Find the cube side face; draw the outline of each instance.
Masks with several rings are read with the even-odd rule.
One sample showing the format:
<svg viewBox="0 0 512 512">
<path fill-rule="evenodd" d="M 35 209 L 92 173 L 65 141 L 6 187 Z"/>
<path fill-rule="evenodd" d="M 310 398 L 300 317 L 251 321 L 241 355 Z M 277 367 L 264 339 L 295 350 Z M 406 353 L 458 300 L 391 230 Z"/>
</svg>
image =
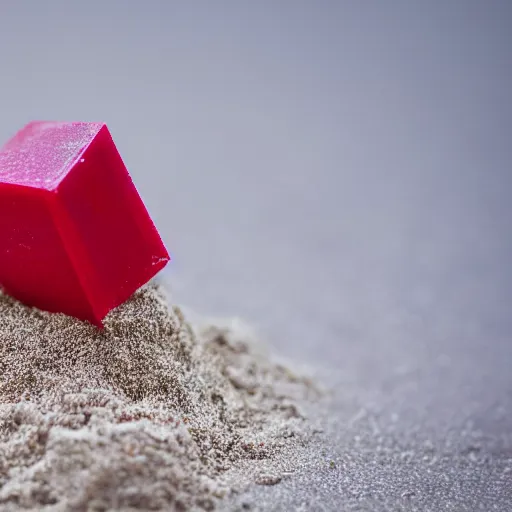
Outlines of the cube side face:
<svg viewBox="0 0 512 512">
<path fill-rule="evenodd" d="M 106 126 L 104 126 L 60 184 L 56 192 L 63 215 L 59 215 L 66 238 L 67 249 L 78 271 L 94 310 L 97 319 L 101 320 L 109 311 L 129 298 L 137 289 L 148 281 L 168 263 L 169 256 L 147 211 L 129 175 Z"/>
<path fill-rule="evenodd" d="M 52 312 L 61 312 L 95 323 L 95 318 L 76 272 L 65 249 L 61 234 L 56 226 L 53 210 L 53 203 L 56 199 L 53 193 L 22 186 L 0 183 L 0 284 L 7 293 L 28 305 Z"/>
</svg>

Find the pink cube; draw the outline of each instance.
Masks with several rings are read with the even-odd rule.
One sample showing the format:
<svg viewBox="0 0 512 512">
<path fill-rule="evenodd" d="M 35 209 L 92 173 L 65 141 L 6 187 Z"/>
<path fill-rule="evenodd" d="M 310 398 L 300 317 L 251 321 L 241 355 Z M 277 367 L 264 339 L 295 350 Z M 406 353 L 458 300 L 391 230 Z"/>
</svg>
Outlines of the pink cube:
<svg viewBox="0 0 512 512">
<path fill-rule="evenodd" d="M 168 263 L 169 256 L 118 152 L 106 125 L 102 123 L 32 122 L 15 135 L 0 151 L 0 285 L 6 292 L 27 304 L 48 311 L 66 313 L 101 327 L 103 318 L 113 308 L 121 304 Z"/>
</svg>

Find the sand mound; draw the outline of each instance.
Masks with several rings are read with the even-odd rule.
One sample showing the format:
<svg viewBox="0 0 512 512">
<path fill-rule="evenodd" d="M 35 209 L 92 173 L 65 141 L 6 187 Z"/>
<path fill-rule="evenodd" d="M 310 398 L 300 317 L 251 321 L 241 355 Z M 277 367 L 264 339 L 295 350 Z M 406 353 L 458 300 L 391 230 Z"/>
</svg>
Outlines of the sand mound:
<svg viewBox="0 0 512 512">
<path fill-rule="evenodd" d="M 258 463 L 286 453 L 287 445 L 307 440 L 306 424 L 299 409 L 300 401 L 316 393 L 310 383 L 253 351 L 244 331 L 229 326 L 209 325 L 199 330 L 191 327 L 178 307 L 169 308 L 163 289 L 151 283 L 139 291 L 131 299 L 108 315 L 103 331 L 64 315 L 54 315 L 31 309 L 4 295 L 0 295 L 0 510 L 168 510 L 213 509 L 221 498 L 245 485 L 248 481 L 235 472 L 237 467 L 252 465 L 251 479 L 263 484 L 275 483 L 279 478 L 258 473 Z"/>
</svg>

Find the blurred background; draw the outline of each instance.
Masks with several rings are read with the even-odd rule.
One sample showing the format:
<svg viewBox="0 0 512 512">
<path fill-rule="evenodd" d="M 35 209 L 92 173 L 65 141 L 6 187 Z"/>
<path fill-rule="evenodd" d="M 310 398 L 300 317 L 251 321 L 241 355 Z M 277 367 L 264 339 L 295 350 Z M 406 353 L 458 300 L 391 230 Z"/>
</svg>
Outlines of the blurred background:
<svg viewBox="0 0 512 512">
<path fill-rule="evenodd" d="M 486 456 L 511 458 L 512 350 L 512 203 L 512 4 L 509 0 L 391 1 L 126 1 L 2 0 L 0 11 L 0 140 L 5 140 L 31 119 L 105 121 L 174 259 L 164 273 L 176 300 L 209 315 L 239 315 L 253 323 L 277 352 L 321 370 L 322 377 L 342 393 L 337 412 L 340 427 L 357 407 L 374 408 L 380 419 L 398 415 L 405 435 L 413 424 L 443 441 L 446 432 L 470 424 L 489 441 Z"/>
</svg>

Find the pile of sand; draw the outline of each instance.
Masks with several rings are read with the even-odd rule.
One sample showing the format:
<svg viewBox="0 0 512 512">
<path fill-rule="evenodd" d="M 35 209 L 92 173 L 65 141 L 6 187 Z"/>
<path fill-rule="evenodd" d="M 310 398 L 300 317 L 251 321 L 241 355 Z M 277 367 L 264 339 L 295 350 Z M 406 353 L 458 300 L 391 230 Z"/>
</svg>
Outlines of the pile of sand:
<svg viewBox="0 0 512 512">
<path fill-rule="evenodd" d="M 306 442 L 310 431 L 300 411 L 300 401 L 317 394 L 310 382 L 299 378 L 282 366 L 273 364 L 251 349 L 245 331 L 216 324 L 193 330 L 178 307 L 170 308 L 161 287 L 151 284 L 138 291 L 129 301 L 109 314 L 103 331 L 64 315 L 50 314 L 26 307 L 5 295 L 0 295 L 0 510 L 84 510 L 168 510 L 213 509 L 221 498 L 244 487 L 247 483 L 272 484 L 279 482 L 281 475 L 265 473 L 264 461 L 285 456 L 289 447 Z"/>
</svg>

